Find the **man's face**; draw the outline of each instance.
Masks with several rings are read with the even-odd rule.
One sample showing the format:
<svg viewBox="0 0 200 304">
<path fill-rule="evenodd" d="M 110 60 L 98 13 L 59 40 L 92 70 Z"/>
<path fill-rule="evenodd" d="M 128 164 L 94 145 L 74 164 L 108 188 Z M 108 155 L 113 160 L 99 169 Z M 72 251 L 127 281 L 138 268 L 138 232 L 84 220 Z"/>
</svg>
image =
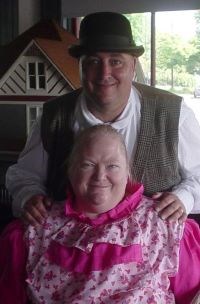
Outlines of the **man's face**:
<svg viewBox="0 0 200 304">
<path fill-rule="evenodd" d="M 111 110 L 113 107 L 124 108 L 128 100 L 134 75 L 135 65 L 135 58 L 131 55 L 123 53 L 112 53 L 100 52 L 89 56 L 85 56 L 81 58 L 82 70 L 82 81 L 83 87 L 88 98 L 90 107 L 100 108 L 109 106 Z"/>
</svg>

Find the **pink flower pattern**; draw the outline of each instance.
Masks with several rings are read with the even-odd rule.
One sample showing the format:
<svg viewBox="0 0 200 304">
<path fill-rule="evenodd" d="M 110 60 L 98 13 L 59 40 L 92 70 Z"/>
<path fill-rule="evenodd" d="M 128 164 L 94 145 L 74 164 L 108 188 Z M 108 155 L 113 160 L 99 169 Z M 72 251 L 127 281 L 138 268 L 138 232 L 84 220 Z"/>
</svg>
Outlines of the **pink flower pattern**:
<svg viewBox="0 0 200 304">
<path fill-rule="evenodd" d="M 176 222 L 170 223 L 159 219 L 153 207 L 153 202 L 144 197 L 141 202 L 134 211 L 127 212 L 126 216 L 98 225 L 91 225 L 86 222 L 83 222 L 77 218 L 63 213 L 63 206 L 55 205 L 51 213 L 42 229 L 36 228 L 30 226 L 25 235 L 28 244 L 30 248 L 28 258 L 27 270 L 28 276 L 28 292 L 32 303 L 37 304 L 41 303 L 46 304 L 93 304 L 91 303 L 100 304 L 126 304 L 130 303 L 147 304 L 171 304 L 175 303 L 174 297 L 169 288 L 169 276 L 173 275 L 177 272 L 179 252 L 179 245 L 182 234 L 183 227 Z M 122 263 L 113 263 L 110 258 L 110 266 L 104 269 L 95 270 L 88 273 L 70 271 L 58 263 L 53 263 L 49 260 L 47 252 L 52 241 L 63 246 L 65 248 L 76 248 L 81 252 L 85 252 L 90 257 L 95 244 L 105 244 L 118 245 L 124 248 L 133 248 L 134 244 L 142 248 L 142 260 L 134 260 Z M 101 256 L 100 259 L 108 259 L 108 256 Z"/>
</svg>

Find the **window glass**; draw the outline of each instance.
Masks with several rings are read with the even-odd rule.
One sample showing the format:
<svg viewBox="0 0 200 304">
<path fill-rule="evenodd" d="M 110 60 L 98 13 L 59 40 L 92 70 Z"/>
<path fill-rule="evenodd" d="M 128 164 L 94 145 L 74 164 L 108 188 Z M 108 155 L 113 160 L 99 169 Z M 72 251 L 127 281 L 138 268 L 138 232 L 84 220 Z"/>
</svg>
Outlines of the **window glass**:
<svg viewBox="0 0 200 304">
<path fill-rule="evenodd" d="M 40 105 L 30 105 L 32 106 L 28 105 L 27 108 L 27 135 L 29 134 L 32 127 L 34 123 L 38 116 L 42 114 L 43 105 L 42 104 Z"/>
<path fill-rule="evenodd" d="M 138 13 L 136 14 L 127 14 L 125 15 L 129 20 L 131 24 L 132 34 L 133 32 L 133 38 L 137 46 L 138 45 L 143 45 L 145 50 L 144 54 L 140 57 L 139 58 L 139 63 L 141 63 L 137 66 L 136 75 L 136 81 L 137 81 L 149 84 L 150 82 L 150 59 L 151 37 L 151 14 L 149 13 Z"/>
<path fill-rule="evenodd" d="M 36 107 L 30 107 L 30 120 L 35 120 L 36 119 L 37 111 Z"/>
<path fill-rule="evenodd" d="M 41 89 L 45 89 L 45 76 L 39 76 L 39 88 Z"/>
<path fill-rule="evenodd" d="M 194 93 L 199 91 L 197 89 L 200 85 L 200 10 L 187 10 L 185 11 L 157 12 L 156 15 L 156 86 L 163 89 L 168 90 L 182 96 L 189 107 L 193 109 L 196 116 L 200 123 L 200 101 L 199 103 L 200 91 L 198 96 Z"/>
<path fill-rule="evenodd" d="M 200 10 L 186 10 L 184 11 L 155 12 L 155 17 L 155 63 L 155 82 L 156 87 L 169 91 L 182 96 L 187 104 L 193 109 L 196 116 L 200 123 L 200 48 Z M 145 52 L 139 59 L 140 66 L 136 71 L 137 76 L 135 81 L 144 82 L 150 85 L 151 81 L 151 13 L 143 13 L 139 14 L 127 14 L 126 16 L 130 21 L 134 39 L 137 45 L 143 45 L 145 49 Z"/>
<path fill-rule="evenodd" d="M 30 84 L 29 82 L 30 88 L 35 89 L 36 89 L 36 77 L 34 76 L 29 76 L 29 80 Z"/>
<path fill-rule="evenodd" d="M 44 63 L 38 63 L 38 75 L 44 75 L 45 71 L 44 70 Z"/>
<path fill-rule="evenodd" d="M 29 63 L 29 75 L 35 75 L 36 74 L 36 70 L 35 63 Z"/>
<path fill-rule="evenodd" d="M 29 63 L 28 64 L 28 81 L 27 85 L 29 89 L 34 89 L 38 90 L 41 89 L 45 89 L 46 87 L 45 67 L 45 64 L 42 62 L 31 62 Z"/>
</svg>

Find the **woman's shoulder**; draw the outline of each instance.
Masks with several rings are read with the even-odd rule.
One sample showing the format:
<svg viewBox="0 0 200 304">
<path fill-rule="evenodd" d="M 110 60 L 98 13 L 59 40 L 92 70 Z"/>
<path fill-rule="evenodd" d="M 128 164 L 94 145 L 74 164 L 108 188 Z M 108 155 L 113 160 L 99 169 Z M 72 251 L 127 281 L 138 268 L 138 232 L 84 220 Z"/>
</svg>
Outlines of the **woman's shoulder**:
<svg viewBox="0 0 200 304">
<path fill-rule="evenodd" d="M 17 220 L 14 220 L 6 226 L 4 230 L 2 232 L 0 236 L 0 239 L 1 241 L 6 239 L 9 240 L 9 239 L 13 241 L 17 238 L 23 238 L 24 233 L 25 229 L 24 228 L 24 223 L 19 219 L 15 219 Z"/>
<path fill-rule="evenodd" d="M 17 219 L 19 220 L 15 220 L 8 225 L 1 234 L 0 237 L 0 246 L 1 250 L 0 259 L 0 267 L 2 270 L 3 268 L 9 266 L 5 264 L 8 263 L 11 268 L 11 263 L 14 261 L 18 261 L 18 262 L 22 260 L 26 253 L 26 245 L 24 239 L 24 224 L 21 220 Z"/>
<path fill-rule="evenodd" d="M 25 234 L 25 239 L 28 240 L 36 239 L 39 241 L 37 242 L 44 240 L 44 239 L 48 239 L 59 230 L 66 221 L 67 220 L 65 212 L 65 202 L 63 201 L 61 202 L 54 202 L 51 208 L 48 212 L 48 216 L 44 220 L 44 221 L 41 225 L 35 226 L 30 226 L 32 225 L 27 226 Z"/>
</svg>

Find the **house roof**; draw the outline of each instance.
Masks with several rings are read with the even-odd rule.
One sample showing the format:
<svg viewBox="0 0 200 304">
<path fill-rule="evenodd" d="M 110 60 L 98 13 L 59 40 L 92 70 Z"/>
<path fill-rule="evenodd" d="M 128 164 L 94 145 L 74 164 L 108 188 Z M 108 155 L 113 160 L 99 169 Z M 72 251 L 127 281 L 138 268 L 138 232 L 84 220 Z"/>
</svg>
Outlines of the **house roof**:
<svg viewBox="0 0 200 304">
<path fill-rule="evenodd" d="M 68 46 L 77 42 L 77 40 L 75 36 L 68 32 L 63 28 L 59 26 L 57 22 L 53 20 L 43 20 L 32 27 L 17 37 L 17 38 L 7 45 L 1 47 L 0 50 L 0 79 L 16 60 L 29 44 L 33 40 L 47 57 L 56 67 L 65 78 L 72 86 L 74 89 L 80 87 L 79 68 L 77 60 L 71 57 L 68 53 Z"/>
</svg>

